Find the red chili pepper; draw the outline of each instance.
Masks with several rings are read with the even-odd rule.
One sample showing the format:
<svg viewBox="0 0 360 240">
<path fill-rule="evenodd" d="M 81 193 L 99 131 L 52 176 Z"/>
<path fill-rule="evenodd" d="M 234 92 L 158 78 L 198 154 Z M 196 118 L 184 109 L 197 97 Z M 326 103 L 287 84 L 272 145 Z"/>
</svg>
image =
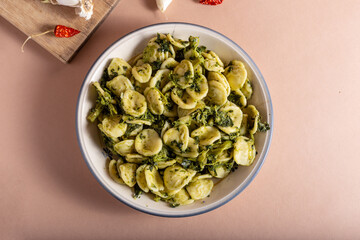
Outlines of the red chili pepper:
<svg viewBox="0 0 360 240">
<path fill-rule="evenodd" d="M 44 35 L 48 33 L 53 32 L 56 37 L 63 38 L 69 38 L 81 32 L 77 30 L 72 28 L 61 25 L 57 25 L 54 30 L 49 30 L 42 33 L 37 34 L 29 36 L 22 45 L 21 50 L 23 52 L 25 51 L 23 50 L 25 45 L 30 39 Z"/>
<path fill-rule="evenodd" d="M 61 25 L 57 25 L 54 30 L 54 33 L 56 37 L 64 38 L 68 38 L 73 36 L 81 32 L 77 30 L 70 27 L 68 27 Z"/>
<path fill-rule="evenodd" d="M 200 3 L 206 5 L 217 5 L 222 3 L 224 1 L 222 0 L 200 0 Z"/>
</svg>

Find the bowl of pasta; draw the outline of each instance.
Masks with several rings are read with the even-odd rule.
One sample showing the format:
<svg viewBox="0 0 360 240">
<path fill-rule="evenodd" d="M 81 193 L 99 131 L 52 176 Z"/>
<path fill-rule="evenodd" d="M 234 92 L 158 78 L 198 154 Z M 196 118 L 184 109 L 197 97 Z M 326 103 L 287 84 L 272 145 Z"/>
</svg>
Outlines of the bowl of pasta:
<svg viewBox="0 0 360 240">
<path fill-rule="evenodd" d="M 162 23 L 145 27 L 132 32 L 119 39 L 103 52 L 90 69 L 80 90 L 76 113 L 76 126 L 78 141 L 82 154 L 91 172 L 102 186 L 116 198 L 130 207 L 149 214 L 167 217 L 183 217 L 201 214 L 222 206 L 243 191 L 254 178 L 260 169 L 266 157 L 271 142 L 273 115 L 271 99 L 264 79 L 252 59 L 234 42 L 227 37 L 206 27 L 185 23 Z"/>
</svg>

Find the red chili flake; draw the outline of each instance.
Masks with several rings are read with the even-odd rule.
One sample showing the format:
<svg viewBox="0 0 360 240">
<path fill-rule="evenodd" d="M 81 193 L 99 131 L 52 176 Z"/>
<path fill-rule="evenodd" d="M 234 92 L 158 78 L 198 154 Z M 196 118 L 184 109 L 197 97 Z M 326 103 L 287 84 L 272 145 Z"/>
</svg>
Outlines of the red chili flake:
<svg viewBox="0 0 360 240">
<path fill-rule="evenodd" d="M 61 25 L 57 25 L 54 30 L 54 33 L 56 37 L 67 38 L 71 37 L 81 32 L 77 30 L 70 27 L 68 27 Z"/>
<path fill-rule="evenodd" d="M 222 0 L 200 0 L 200 3 L 206 5 L 218 5 L 222 3 L 224 1 Z"/>
<path fill-rule="evenodd" d="M 24 52 L 24 50 L 23 50 L 25 45 L 30 39 L 43 35 L 53 32 L 55 36 L 55 37 L 64 38 L 68 38 L 80 33 L 80 31 L 72 28 L 61 25 L 56 25 L 54 30 L 49 30 L 42 33 L 32 35 L 27 38 L 23 44 L 21 48 L 21 51 Z"/>
</svg>

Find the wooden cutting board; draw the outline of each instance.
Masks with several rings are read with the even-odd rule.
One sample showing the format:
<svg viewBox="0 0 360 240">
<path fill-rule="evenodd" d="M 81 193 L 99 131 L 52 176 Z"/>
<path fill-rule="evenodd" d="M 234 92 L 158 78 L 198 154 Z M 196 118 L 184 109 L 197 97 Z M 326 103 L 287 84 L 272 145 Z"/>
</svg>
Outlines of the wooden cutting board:
<svg viewBox="0 0 360 240">
<path fill-rule="evenodd" d="M 120 0 L 93 0 L 94 6 L 94 12 L 90 20 L 86 20 L 75 14 L 75 9 L 70 7 L 48 4 L 41 3 L 41 0 L 0 0 L 0 15 L 28 36 L 34 34 L 40 33 L 54 28 L 57 25 L 65 25 L 80 30 L 80 33 L 70 38 L 57 38 L 51 33 L 32 39 L 60 60 L 65 63 L 69 62 L 76 53 L 117 4 Z M 26 38 L 24 35 L 24 41 Z"/>
</svg>

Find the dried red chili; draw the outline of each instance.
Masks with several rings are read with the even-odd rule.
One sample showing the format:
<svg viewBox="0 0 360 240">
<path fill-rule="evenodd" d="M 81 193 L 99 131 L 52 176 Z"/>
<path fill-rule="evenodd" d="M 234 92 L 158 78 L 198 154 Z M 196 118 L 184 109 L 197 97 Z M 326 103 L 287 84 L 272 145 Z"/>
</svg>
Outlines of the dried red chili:
<svg viewBox="0 0 360 240">
<path fill-rule="evenodd" d="M 54 30 L 54 33 L 56 37 L 67 38 L 71 37 L 81 32 L 77 30 L 70 27 L 68 27 L 61 25 L 57 25 Z"/>
<path fill-rule="evenodd" d="M 21 48 L 21 51 L 24 52 L 24 46 L 30 39 L 49 33 L 53 32 L 56 37 L 63 38 L 68 38 L 80 33 L 80 31 L 72 28 L 61 25 L 56 25 L 54 30 L 49 30 L 39 34 L 32 35 L 27 38 L 23 44 Z"/>
<path fill-rule="evenodd" d="M 200 0 L 200 3 L 206 5 L 217 5 L 222 3 L 224 1 L 222 0 Z"/>
</svg>

